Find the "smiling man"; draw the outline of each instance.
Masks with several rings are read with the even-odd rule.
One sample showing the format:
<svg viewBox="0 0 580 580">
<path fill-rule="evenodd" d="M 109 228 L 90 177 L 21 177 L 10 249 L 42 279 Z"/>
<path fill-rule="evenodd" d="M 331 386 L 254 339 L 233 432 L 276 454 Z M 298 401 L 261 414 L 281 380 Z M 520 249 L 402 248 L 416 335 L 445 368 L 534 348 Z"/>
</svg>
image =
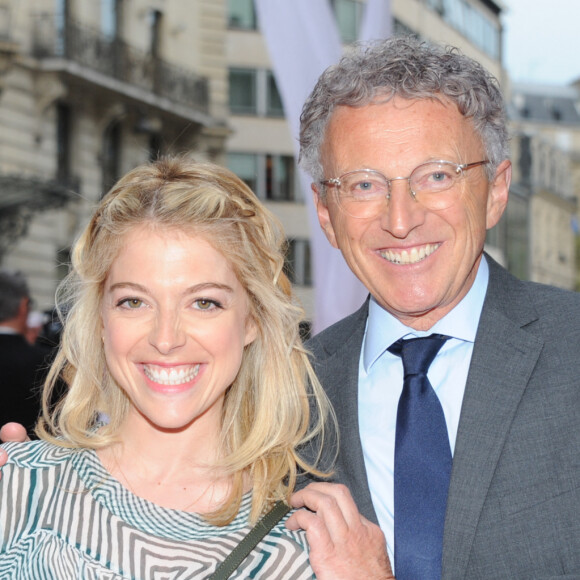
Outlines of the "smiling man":
<svg viewBox="0 0 580 580">
<path fill-rule="evenodd" d="M 311 175 L 320 224 L 329 240 L 368 289 L 371 297 L 358 311 L 311 340 L 317 373 L 336 409 L 340 427 L 340 441 L 335 480 L 346 485 L 363 517 L 359 517 L 345 488 L 316 483 L 297 493 L 294 504 L 311 508 L 296 513 L 289 524 L 308 529 L 313 567 L 321 578 L 390 578 L 382 539 L 371 522 L 381 525 L 397 580 L 580 578 L 580 412 L 580 296 L 569 292 L 517 280 L 484 253 L 486 231 L 498 223 L 506 207 L 511 176 L 503 100 L 496 81 L 479 64 L 451 49 L 428 45 L 413 38 L 393 38 L 377 44 L 355 48 L 323 73 L 304 107 L 301 120 L 301 164 Z"/>
</svg>

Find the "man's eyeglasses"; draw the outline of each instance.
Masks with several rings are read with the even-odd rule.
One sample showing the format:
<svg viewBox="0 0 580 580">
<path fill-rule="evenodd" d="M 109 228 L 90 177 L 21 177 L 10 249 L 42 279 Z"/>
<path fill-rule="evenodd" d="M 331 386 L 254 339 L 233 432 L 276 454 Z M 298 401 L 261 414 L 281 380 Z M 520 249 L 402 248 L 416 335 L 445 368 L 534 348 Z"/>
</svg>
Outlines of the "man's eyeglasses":
<svg viewBox="0 0 580 580">
<path fill-rule="evenodd" d="M 465 164 L 458 164 L 453 162 L 440 160 L 422 164 L 416 167 L 408 177 L 400 177 L 388 178 L 380 172 L 368 169 L 364 169 L 347 172 L 339 177 L 321 181 L 323 186 L 336 188 L 338 204 L 344 212 L 355 218 L 370 218 L 380 214 L 382 201 L 390 199 L 392 186 L 392 182 L 396 180 L 408 180 L 411 196 L 425 207 L 431 210 L 441 210 L 450 207 L 457 199 L 455 186 L 463 177 L 467 170 L 490 162 L 486 160 Z"/>
</svg>

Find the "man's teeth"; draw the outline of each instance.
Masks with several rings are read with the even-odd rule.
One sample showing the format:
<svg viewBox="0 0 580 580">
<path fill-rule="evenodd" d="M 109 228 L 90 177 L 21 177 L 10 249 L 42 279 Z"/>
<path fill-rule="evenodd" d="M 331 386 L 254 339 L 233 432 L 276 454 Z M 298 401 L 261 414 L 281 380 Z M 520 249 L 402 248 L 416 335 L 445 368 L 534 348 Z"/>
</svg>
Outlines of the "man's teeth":
<svg viewBox="0 0 580 580">
<path fill-rule="evenodd" d="M 388 250 L 381 251 L 380 253 L 383 258 L 395 264 L 414 264 L 426 258 L 439 248 L 440 244 L 429 244 L 417 248 L 413 248 L 409 251 L 405 250 L 400 251 Z"/>
<path fill-rule="evenodd" d="M 189 382 L 195 378 L 198 375 L 200 364 L 191 366 L 167 367 L 159 367 L 147 365 L 144 366 L 144 372 L 149 379 L 159 384 L 166 385 L 177 385 Z"/>
</svg>

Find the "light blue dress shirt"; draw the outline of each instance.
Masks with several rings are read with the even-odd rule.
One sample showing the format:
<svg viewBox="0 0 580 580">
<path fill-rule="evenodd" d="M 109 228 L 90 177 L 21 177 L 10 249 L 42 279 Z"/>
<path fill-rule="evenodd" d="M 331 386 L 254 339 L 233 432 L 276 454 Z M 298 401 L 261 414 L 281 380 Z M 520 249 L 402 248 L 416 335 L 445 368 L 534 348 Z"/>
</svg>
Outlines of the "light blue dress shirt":
<svg viewBox="0 0 580 580">
<path fill-rule="evenodd" d="M 367 476 L 374 508 L 381 528 L 385 534 L 390 558 L 394 570 L 394 456 L 397 408 L 403 385 L 403 369 L 401 359 L 387 351 L 388 347 L 398 339 L 425 336 L 436 333 L 452 336 L 441 349 L 428 371 L 428 377 L 441 403 L 445 415 L 452 454 L 454 450 L 462 402 L 476 333 L 488 284 L 489 272 L 487 263 L 483 256 L 472 288 L 456 307 L 426 332 L 416 331 L 406 326 L 382 308 L 371 298 L 366 330 L 361 352 L 359 371 L 359 417 L 360 433 Z"/>
</svg>

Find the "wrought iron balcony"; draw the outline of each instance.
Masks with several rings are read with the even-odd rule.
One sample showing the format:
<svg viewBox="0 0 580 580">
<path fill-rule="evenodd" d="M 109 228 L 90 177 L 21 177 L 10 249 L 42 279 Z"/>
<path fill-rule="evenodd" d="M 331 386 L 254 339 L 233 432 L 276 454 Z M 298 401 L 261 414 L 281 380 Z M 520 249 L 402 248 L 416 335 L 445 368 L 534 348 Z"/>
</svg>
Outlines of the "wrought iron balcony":
<svg viewBox="0 0 580 580">
<path fill-rule="evenodd" d="M 29 224 L 34 216 L 50 209 L 59 209 L 77 197 L 79 190 L 80 182 L 78 178 L 70 177 L 62 177 L 51 180 L 47 180 L 37 177 L 24 177 L 20 175 L 8 175 L 0 173 L 0 261 L 8 248 L 26 233 Z"/>
<path fill-rule="evenodd" d="M 107 37 L 70 19 L 64 20 L 53 15 L 43 14 L 34 16 L 33 56 L 41 59 L 57 58 L 71 61 L 85 68 L 157 95 L 207 114 L 209 102 L 208 80 L 205 78 L 168 63 L 157 57 L 134 48 L 120 39 Z"/>
</svg>

